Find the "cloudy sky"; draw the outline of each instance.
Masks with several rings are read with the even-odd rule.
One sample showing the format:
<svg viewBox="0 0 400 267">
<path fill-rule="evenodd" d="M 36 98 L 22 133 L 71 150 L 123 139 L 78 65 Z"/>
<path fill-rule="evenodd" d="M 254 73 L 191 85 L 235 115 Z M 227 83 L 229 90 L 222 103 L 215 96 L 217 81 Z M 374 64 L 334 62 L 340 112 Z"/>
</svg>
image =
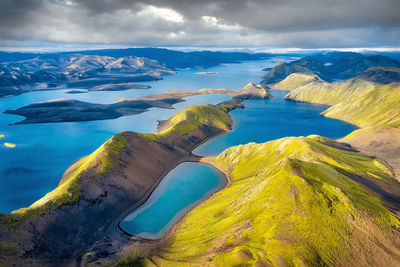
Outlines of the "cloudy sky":
<svg viewBox="0 0 400 267">
<path fill-rule="evenodd" d="M 0 0 L 0 48 L 20 48 L 46 45 L 63 47 L 74 46 L 96 47 L 109 46 L 167 46 L 218 47 L 293 48 L 395 47 L 400 47 L 400 0 L 394 0 L 220 0 L 142 0 Z"/>
</svg>

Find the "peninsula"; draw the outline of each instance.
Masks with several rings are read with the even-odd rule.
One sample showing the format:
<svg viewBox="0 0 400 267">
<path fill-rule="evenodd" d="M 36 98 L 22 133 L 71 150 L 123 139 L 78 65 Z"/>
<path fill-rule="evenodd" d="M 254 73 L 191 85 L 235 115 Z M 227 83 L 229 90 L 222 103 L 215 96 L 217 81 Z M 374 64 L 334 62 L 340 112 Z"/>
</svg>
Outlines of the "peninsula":
<svg viewBox="0 0 400 267">
<path fill-rule="evenodd" d="M 343 120 L 357 125 L 363 128 L 354 132 L 341 140 L 351 144 L 356 148 L 368 154 L 377 156 L 386 161 L 393 167 L 397 177 L 400 179 L 400 108 L 400 83 L 393 74 L 399 73 L 400 69 L 394 69 L 376 68 L 367 70 L 367 76 L 363 73 L 351 79 L 331 83 L 323 82 L 313 82 L 304 86 L 300 86 L 291 91 L 285 98 L 290 100 L 301 101 L 330 105 L 331 107 L 322 113 L 322 115 Z M 379 83 L 383 78 L 385 83 Z"/>
<path fill-rule="evenodd" d="M 91 260 L 95 260 L 103 254 L 106 249 L 108 255 L 115 254 L 127 243 L 134 242 L 118 229 L 118 224 L 125 214 L 144 202 L 166 173 L 180 163 L 199 159 L 190 153 L 194 148 L 209 138 L 230 130 L 233 122 L 227 112 L 241 106 L 240 100 L 233 100 L 217 105 L 192 106 L 180 111 L 164 123 L 164 129 L 156 134 L 144 134 L 129 132 L 117 134 L 90 155 L 81 159 L 72 165 L 64 174 L 57 188 L 27 208 L 20 209 L 8 214 L 0 214 L 0 243 L 4 249 L 0 257 L 0 263 L 9 264 L 41 266 L 51 264 L 78 264 L 85 259 L 88 253 L 92 255 Z M 261 89 L 263 98 L 271 96 L 265 89 Z M 82 227 L 82 225 L 90 225 L 90 227 Z"/>
<path fill-rule="evenodd" d="M 146 96 L 138 98 L 116 98 L 118 102 L 111 104 L 96 104 L 70 99 L 53 100 L 29 105 L 15 110 L 6 110 L 4 113 L 24 116 L 26 119 L 22 121 L 13 124 L 45 123 L 54 122 L 60 122 L 83 121 L 112 119 L 142 113 L 146 111 L 150 108 L 158 108 L 173 109 L 172 105 L 184 101 L 183 97 L 206 94 L 227 94 L 232 95 L 234 100 L 242 100 L 252 98 L 266 98 L 271 96 L 263 86 L 254 83 L 250 83 L 240 90 L 218 89 L 202 89 L 195 91 L 169 91 L 164 94 Z"/>
<path fill-rule="evenodd" d="M 251 98 L 267 98 L 271 96 L 265 87 L 252 83 L 237 91 L 225 89 L 204 89 L 197 91 L 170 91 L 165 94 L 143 97 L 140 101 L 160 101 L 167 98 L 180 99 L 186 96 L 209 93 L 223 93 L 232 95 L 232 100 L 216 105 L 194 105 L 180 111 L 167 120 L 160 122 L 157 133 L 144 134 L 129 132 L 117 134 L 91 154 L 77 161 L 64 173 L 57 188 L 27 208 L 0 215 L 0 264 L 37 266 L 50 265 L 108 265 L 112 266 L 149 265 L 163 266 L 236 265 L 278 266 L 285 265 L 377 265 L 396 266 L 400 257 L 400 230 L 399 134 L 399 87 L 395 68 L 376 67 L 365 70 L 346 80 L 331 82 L 309 73 L 299 73 L 282 78 L 281 89 L 292 89 L 285 98 L 292 101 L 303 101 L 331 105 L 323 114 L 359 125 L 360 128 L 339 141 L 315 135 L 303 137 L 287 137 L 260 144 L 252 143 L 231 147 L 214 157 L 204 157 L 192 154 L 193 148 L 212 137 L 231 130 L 233 122 L 228 112 L 242 106 L 241 101 Z M 226 174 L 228 185 L 188 212 L 161 240 L 147 240 L 128 235 L 118 228 L 120 220 L 143 203 L 166 174 L 185 160 L 211 164 Z M 119 99 L 121 103 L 139 99 Z"/>
<path fill-rule="evenodd" d="M 213 52 L 206 51 L 200 52 L 181 52 L 172 50 L 156 48 L 131 48 L 127 49 L 115 49 L 76 51 L 72 52 L 37 53 L 0 52 L 0 97 L 8 97 L 39 90 L 77 89 L 83 89 L 91 91 L 113 91 L 148 88 L 149 86 L 135 83 L 161 80 L 162 76 L 175 74 L 175 71 L 183 69 L 202 69 L 224 63 L 237 63 L 248 60 L 259 60 L 267 58 L 267 54 L 261 53 L 257 54 L 247 53 Z M 79 92 L 74 90 L 73 94 Z M 81 94 L 85 92 L 80 90 Z"/>
</svg>

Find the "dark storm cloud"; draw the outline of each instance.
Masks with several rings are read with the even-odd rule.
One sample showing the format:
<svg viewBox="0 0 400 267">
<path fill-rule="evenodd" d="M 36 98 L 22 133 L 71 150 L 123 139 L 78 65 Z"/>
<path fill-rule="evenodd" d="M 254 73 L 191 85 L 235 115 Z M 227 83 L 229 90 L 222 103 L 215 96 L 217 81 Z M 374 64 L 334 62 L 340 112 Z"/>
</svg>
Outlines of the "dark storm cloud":
<svg viewBox="0 0 400 267">
<path fill-rule="evenodd" d="M 204 46 L 235 46 L 316 48 L 321 47 L 351 47 L 396 46 L 400 45 L 400 17 L 397 12 L 400 8 L 400 1 L 396 0 L 266 0 L 226 0 L 222 1 L 152 0 L 145 1 L 117 0 L 0 0 L 0 27 L 1 45 L 34 42 L 78 43 L 101 44 Z"/>
</svg>

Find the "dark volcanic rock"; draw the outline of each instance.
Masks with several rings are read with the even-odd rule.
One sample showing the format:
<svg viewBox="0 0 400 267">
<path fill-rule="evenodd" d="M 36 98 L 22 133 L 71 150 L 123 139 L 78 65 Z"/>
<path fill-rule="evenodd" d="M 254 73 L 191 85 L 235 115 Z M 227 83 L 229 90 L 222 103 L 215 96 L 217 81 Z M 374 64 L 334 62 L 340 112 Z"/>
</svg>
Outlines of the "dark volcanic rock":
<svg viewBox="0 0 400 267">
<path fill-rule="evenodd" d="M 120 117 L 142 113 L 153 107 L 171 109 L 173 104 L 184 101 L 182 98 L 167 97 L 169 98 L 154 99 L 121 101 L 113 104 L 96 104 L 70 99 L 58 100 L 50 101 L 28 105 L 15 110 L 7 110 L 3 113 L 20 115 L 25 117 L 25 120 L 13 124 L 47 123 L 52 122 L 66 122 L 83 121 L 98 120 L 115 119 Z"/>
</svg>

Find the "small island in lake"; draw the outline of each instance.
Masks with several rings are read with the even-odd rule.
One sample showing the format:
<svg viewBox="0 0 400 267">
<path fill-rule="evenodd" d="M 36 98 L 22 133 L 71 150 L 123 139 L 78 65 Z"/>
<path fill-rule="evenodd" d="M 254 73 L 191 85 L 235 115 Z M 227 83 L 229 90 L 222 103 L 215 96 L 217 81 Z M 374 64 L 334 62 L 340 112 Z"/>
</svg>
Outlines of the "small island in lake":
<svg viewBox="0 0 400 267">
<path fill-rule="evenodd" d="M 0 3 L 0 267 L 362 267 L 400 267 L 400 14 L 400 0 L 293 1 L 227 0 L 208 1 L 56 0 L 7 0 Z"/>
<path fill-rule="evenodd" d="M 6 142 L 2 144 L 4 145 L 4 146 L 8 148 L 15 148 L 16 146 L 16 144 Z"/>
<path fill-rule="evenodd" d="M 219 72 L 213 72 L 209 71 L 211 72 L 200 72 L 194 73 L 197 75 L 205 75 L 216 74 Z"/>
</svg>

